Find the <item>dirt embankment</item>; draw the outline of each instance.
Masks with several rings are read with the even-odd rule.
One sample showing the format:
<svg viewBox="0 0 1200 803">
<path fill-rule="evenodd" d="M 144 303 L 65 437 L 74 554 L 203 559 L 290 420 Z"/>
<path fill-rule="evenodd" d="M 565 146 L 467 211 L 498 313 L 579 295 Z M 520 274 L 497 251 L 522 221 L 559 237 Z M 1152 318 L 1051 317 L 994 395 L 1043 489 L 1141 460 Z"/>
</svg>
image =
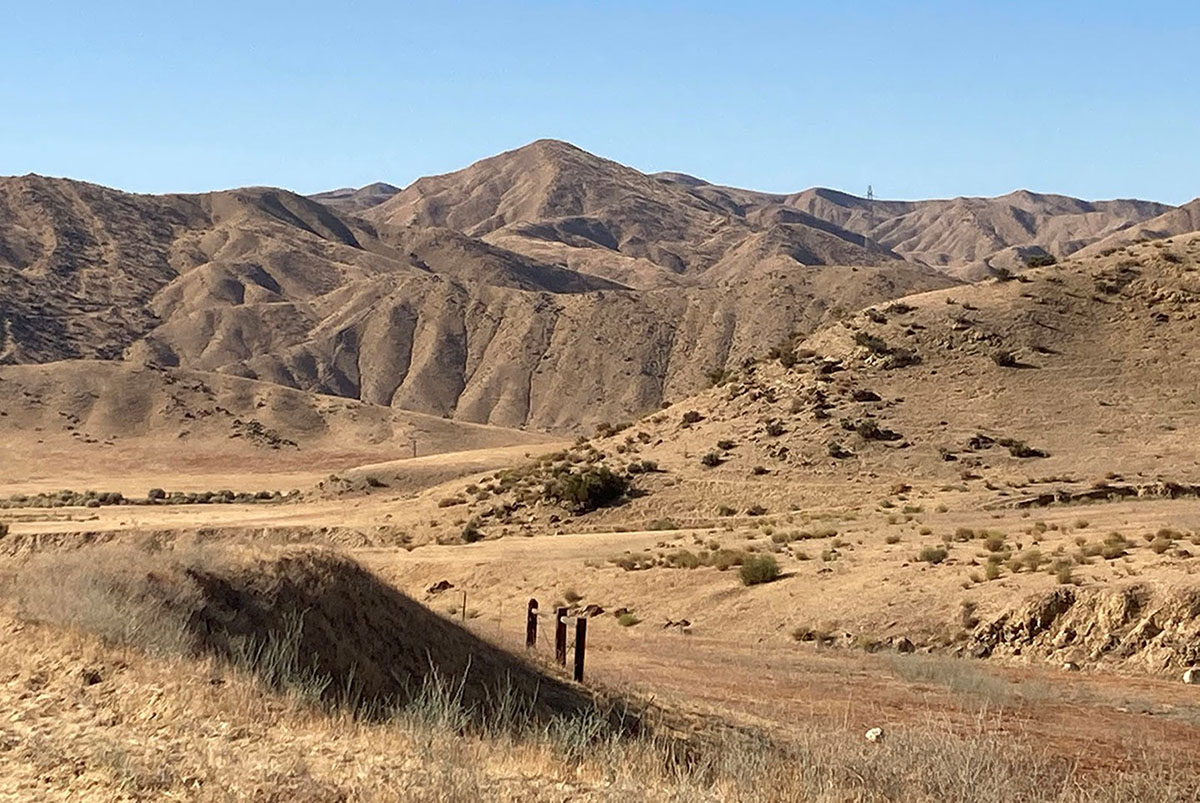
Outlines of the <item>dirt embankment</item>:
<svg viewBox="0 0 1200 803">
<path fill-rule="evenodd" d="M 1138 584 L 1116 589 L 1078 589 L 1065 586 L 1027 600 L 974 630 L 966 650 L 975 657 L 1044 657 L 1081 666 L 1100 663 L 1147 671 L 1177 670 L 1200 663 L 1200 588 L 1185 588 L 1162 591 Z"/>
<path fill-rule="evenodd" d="M 77 628 L 147 649 L 216 655 L 248 668 L 276 687 L 304 686 L 303 691 L 326 702 L 368 712 L 383 712 L 428 691 L 431 683 L 450 689 L 466 711 L 494 717 L 499 706 L 515 705 L 538 720 L 597 711 L 598 700 L 586 692 L 481 639 L 416 602 L 348 558 L 325 548 L 287 547 L 266 556 L 205 548 L 153 552 L 113 545 L 36 557 L 15 573 L 15 596 L 25 618 Z"/>
</svg>

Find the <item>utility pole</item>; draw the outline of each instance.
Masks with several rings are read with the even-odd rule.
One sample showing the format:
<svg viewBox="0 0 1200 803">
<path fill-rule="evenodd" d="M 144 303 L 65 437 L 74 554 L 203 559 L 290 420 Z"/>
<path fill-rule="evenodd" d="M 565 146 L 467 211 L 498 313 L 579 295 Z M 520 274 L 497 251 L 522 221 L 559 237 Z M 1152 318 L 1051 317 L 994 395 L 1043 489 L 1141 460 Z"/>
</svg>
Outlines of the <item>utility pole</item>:
<svg viewBox="0 0 1200 803">
<path fill-rule="evenodd" d="M 869 248 L 869 239 L 872 233 L 873 227 L 873 204 L 875 197 L 872 185 L 868 185 L 866 196 L 867 204 L 866 203 L 864 238 L 864 246 Z"/>
</svg>

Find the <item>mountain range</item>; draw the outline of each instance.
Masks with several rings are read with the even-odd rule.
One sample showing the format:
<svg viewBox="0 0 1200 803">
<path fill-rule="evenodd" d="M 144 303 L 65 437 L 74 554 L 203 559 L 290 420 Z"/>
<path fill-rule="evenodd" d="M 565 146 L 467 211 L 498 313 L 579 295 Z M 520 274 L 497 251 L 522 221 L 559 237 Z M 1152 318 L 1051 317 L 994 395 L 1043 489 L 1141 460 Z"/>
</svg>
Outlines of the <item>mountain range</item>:
<svg viewBox="0 0 1200 803">
<path fill-rule="evenodd" d="M 679 173 L 646 174 L 557 141 L 542 140 L 449 174 L 420 179 L 403 189 L 380 183 L 305 197 L 279 188 L 249 188 L 192 195 L 137 195 L 71 180 L 30 175 L 0 179 L 0 365 L 46 365 L 66 360 L 100 360 L 227 376 L 462 421 L 564 433 L 636 417 L 699 391 L 743 362 L 871 305 L 1066 258 L 1200 229 L 1196 201 L 1180 208 L 1138 200 L 1089 201 L 1020 191 L 1002 197 L 922 201 L 874 201 L 822 188 L 784 195 L 722 187 Z"/>
</svg>

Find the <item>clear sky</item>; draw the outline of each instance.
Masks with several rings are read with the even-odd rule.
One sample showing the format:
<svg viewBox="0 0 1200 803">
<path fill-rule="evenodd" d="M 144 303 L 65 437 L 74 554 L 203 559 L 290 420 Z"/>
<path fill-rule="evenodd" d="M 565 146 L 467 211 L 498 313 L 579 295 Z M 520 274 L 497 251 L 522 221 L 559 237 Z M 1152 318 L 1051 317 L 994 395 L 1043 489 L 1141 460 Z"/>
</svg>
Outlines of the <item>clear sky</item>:
<svg viewBox="0 0 1200 803">
<path fill-rule="evenodd" d="M 134 191 L 196 191 L 252 184 L 278 185 L 305 192 L 383 180 L 402 185 L 422 175 L 448 171 L 541 137 L 559 138 L 646 171 L 679 170 L 721 183 L 772 191 L 793 191 L 816 185 L 897 198 L 993 195 L 1019 188 L 1096 198 L 1139 197 L 1181 204 L 1200 193 L 1200 1 L 1118 2 L 1099 0 L 884 2 L 875 0 L 678 2 L 315 2 L 11 1 L 0 16 L 0 174 L 40 173 L 74 177 Z"/>
</svg>

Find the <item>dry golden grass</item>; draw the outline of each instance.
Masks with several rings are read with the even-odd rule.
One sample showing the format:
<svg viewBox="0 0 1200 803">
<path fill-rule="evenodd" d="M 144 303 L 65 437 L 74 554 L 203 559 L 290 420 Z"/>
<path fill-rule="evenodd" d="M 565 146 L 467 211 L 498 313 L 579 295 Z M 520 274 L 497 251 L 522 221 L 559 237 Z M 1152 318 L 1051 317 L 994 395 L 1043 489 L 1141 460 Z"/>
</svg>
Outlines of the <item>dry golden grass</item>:
<svg viewBox="0 0 1200 803">
<path fill-rule="evenodd" d="M 303 629 L 278 629 L 268 650 L 206 656 L 179 613 L 182 595 L 155 593 L 180 565 L 232 580 L 252 565 L 275 585 L 288 579 L 277 558 L 249 565 L 246 555 L 202 550 L 158 555 L 119 547 L 34 559 L 10 585 L 22 618 L 3 614 L 6 648 L 0 655 L 0 705 L 11 714 L 0 725 L 6 756 L 0 779 L 23 800 L 192 800 L 196 801 L 587 800 L 707 801 L 798 800 L 930 801 L 969 797 L 979 801 L 1173 801 L 1195 799 L 1196 770 L 1167 756 L 1147 756 L 1132 766 L 1115 765 L 1103 778 L 1083 773 L 987 708 L 966 721 L 949 717 L 889 726 L 882 743 L 870 743 L 849 722 L 823 721 L 786 738 L 652 708 L 643 710 L 639 732 L 618 728 L 595 709 L 566 710 L 548 718 L 537 715 L 528 687 L 494 685 L 493 704 L 482 718 L 452 676 L 427 674 L 411 695 L 385 706 L 362 707 L 360 694 L 324 694 L 346 677 L 318 677 L 300 661 Z M 989 702 L 1001 698 L 998 682 L 953 661 L 901 658 L 892 664 L 916 682 L 942 684 Z M 55 570 L 63 580 L 57 595 L 43 593 L 46 576 Z M 202 610 L 204 600 L 187 598 L 187 611 Z M 297 612 L 279 608 L 272 613 L 284 622 Z M 289 595 L 277 595 L 274 604 L 299 603 Z"/>
</svg>

